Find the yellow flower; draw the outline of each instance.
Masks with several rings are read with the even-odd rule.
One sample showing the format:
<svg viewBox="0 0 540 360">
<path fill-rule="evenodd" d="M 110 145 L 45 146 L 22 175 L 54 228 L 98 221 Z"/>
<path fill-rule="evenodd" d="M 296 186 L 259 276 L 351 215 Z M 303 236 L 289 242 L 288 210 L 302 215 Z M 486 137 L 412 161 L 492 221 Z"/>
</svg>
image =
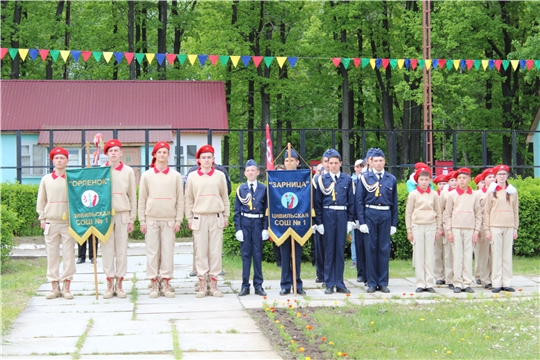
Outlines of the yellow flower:
<svg viewBox="0 0 540 360">
<path fill-rule="evenodd" d="M 387 298 L 382 299 L 385 301 L 387 301 Z"/>
<path fill-rule="evenodd" d="M 330 341 L 329 344 L 330 345 L 334 345 L 334 342 Z"/>
<path fill-rule="evenodd" d="M 455 328 L 452 328 L 451 331 L 455 331 Z"/>
<path fill-rule="evenodd" d="M 282 325 L 281 324 L 280 329 L 284 329 L 284 326 Z"/>
<path fill-rule="evenodd" d="M 334 302 L 334 305 L 337 305 L 337 302 Z"/>
<path fill-rule="evenodd" d="M 497 298 L 500 296 L 497 294 L 495 294 L 494 297 Z"/>
<path fill-rule="evenodd" d="M 311 360 L 311 358 L 309 357 L 305 357 L 305 360 Z"/>
<path fill-rule="evenodd" d="M 279 320 L 275 320 L 275 323 L 278 324 L 280 323 Z"/>
<path fill-rule="evenodd" d="M 302 347 L 301 346 L 298 350 L 298 352 L 301 352 L 299 353 L 304 352 L 304 348 Z"/>
<path fill-rule="evenodd" d="M 461 337 L 460 341 L 464 341 L 466 339 L 462 338 Z"/>
<path fill-rule="evenodd" d="M 371 321 L 370 325 L 374 325 L 374 321 Z"/>
<path fill-rule="evenodd" d="M 420 318 L 420 321 L 424 321 L 424 318 Z"/>
<path fill-rule="evenodd" d="M 301 313 L 297 312 L 296 316 L 300 318 L 301 317 Z"/>
<path fill-rule="evenodd" d="M 452 353 L 449 349 L 447 352 L 447 354 L 451 354 Z"/>
<path fill-rule="evenodd" d="M 489 336 L 485 336 L 485 338 L 486 340 L 490 338 Z"/>
<path fill-rule="evenodd" d="M 338 356 L 342 356 L 342 352 L 338 352 L 337 354 Z"/>
</svg>

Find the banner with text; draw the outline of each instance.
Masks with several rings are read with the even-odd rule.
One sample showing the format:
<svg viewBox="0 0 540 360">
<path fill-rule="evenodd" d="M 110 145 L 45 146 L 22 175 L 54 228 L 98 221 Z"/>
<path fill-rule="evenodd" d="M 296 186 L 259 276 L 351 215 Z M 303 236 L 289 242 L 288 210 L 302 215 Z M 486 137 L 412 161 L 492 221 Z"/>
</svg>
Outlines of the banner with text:
<svg viewBox="0 0 540 360">
<path fill-rule="evenodd" d="M 112 212 L 112 191 L 110 167 L 94 167 L 96 168 L 72 169 L 66 170 L 66 174 L 68 186 L 69 224 L 69 233 L 79 244 L 83 244 L 92 233 L 102 242 L 106 242 L 113 228 L 111 220 Z"/>
<path fill-rule="evenodd" d="M 310 237 L 312 233 L 311 228 L 311 170 L 308 169 L 304 170 L 271 170 L 267 171 L 269 212 L 269 234 L 274 241 L 279 247 L 289 236 L 303 246 Z"/>
</svg>

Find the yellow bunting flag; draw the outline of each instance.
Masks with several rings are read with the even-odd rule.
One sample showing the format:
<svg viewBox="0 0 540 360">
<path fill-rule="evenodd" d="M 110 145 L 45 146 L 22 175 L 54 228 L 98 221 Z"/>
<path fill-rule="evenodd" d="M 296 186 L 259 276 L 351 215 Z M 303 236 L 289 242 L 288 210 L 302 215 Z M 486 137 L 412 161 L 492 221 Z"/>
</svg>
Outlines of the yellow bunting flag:
<svg viewBox="0 0 540 360">
<path fill-rule="evenodd" d="M 103 56 L 107 63 L 109 63 L 112 57 L 113 53 L 114 52 L 103 52 Z"/>
<path fill-rule="evenodd" d="M 376 64 L 376 59 L 370 59 L 370 64 L 373 70 L 375 68 Z"/>
<path fill-rule="evenodd" d="M 230 56 L 231 61 L 233 64 L 236 69 L 238 63 L 240 59 L 240 56 Z"/>
<path fill-rule="evenodd" d="M 401 69 L 403 67 L 404 63 L 404 59 L 398 59 L 398 68 Z"/>
<path fill-rule="evenodd" d="M 482 63 L 481 61 L 483 69 L 486 70 L 489 64 L 489 61 L 487 60 L 482 60 Z"/>
<path fill-rule="evenodd" d="M 454 60 L 453 63 L 455 69 L 458 70 L 460 65 L 460 60 Z"/>
<path fill-rule="evenodd" d="M 155 53 L 145 53 L 145 56 L 147 60 L 149 63 L 150 65 L 155 57 Z"/>
<path fill-rule="evenodd" d="M 26 58 L 29 51 L 29 49 L 18 49 L 19 54 L 22 60 L 25 61 L 25 57 Z"/>
<path fill-rule="evenodd" d="M 197 58 L 197 55 L 195 54 L 188 54 L 188 59 L 192 66 L 195 62 Z"/>
<path fill-rule="evenodd" d="M 65 60 L 63 61 L 67 61 L 68 58 L 70 54 L 70 51 L 68 50 L 62 50 L 60 51 L 61 57 Z"/>
<path fill-rule="evenodd" d="M 510 61 L 513 69 L 516 70 L 519 64 L 519 60 L 512 60 Z"/>
<path fill-rule="evenodd" d="M 282 67 L 285 62 L 287 58 L 288 57 L 276 57 L 276 59 L 280 68 L 282 68 Z"/>
<path fill-rule="evenodd" d="M 426 59 L 425 62 L 425 66 L 426 70 L 429 70 L 430 69 L 432 64 L 432 60 L 430 59 Z"/>
</svg>

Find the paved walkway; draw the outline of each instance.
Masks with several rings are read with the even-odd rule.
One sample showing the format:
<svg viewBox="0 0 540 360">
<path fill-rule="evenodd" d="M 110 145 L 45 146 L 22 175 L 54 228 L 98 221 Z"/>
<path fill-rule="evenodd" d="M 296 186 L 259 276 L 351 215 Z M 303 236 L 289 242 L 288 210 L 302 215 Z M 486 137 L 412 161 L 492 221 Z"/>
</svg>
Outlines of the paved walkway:
<svg viewBox="0 0 540 360">
<path fill-rule="evenodd" d="M 274 350 L 246 311 L 245 308 L 261 308 L 263 299 L 259 296 L 253 295 L 239 298 L 235 293 L 240 289 L 241 281 L 224 281 L 220 277 L 219 288 L 224 294 L 223 298 L 206 297 L 198 300 L 194 295 L 194 280 L 188 275 L 191 270 L 192 248 L 190 243 L 180 243 L 175 248 L 175 277 L 172 281 L 176 296 L 172 299 L 161 297 L 150 300 L 148 285 L 149 281 L 145 279 L 146 261 L 144 254 L 144 244 L 131 244 L 128 253 L 128 271 L 124 287 L 128 295 L 127 299 L 114 298 L 107 300 L 95 298 L 93 267 L 89 262 L 77 265 L 77 272 L 72 283 L 73 300 L 58 299 L 48 300 L 44 297 L 50 291 L 50 284 L 43 284 L 29 303 L 27 307 L 14 322 L 10 334 L 3 337 L 2 359 L 52 358 L 57 359 L 72 359 L 80 337 L 87 331 L 86 339 L 79 351 L 80 359 L 174 359 L 175 343 L 182 354 L 182 359 L 280 359 L 278 353 Z M 412 278 L 390 279 L 391 294 L 376 293 L 368 295 L 364 286 L 353 279 L 347 280 L 347 285 L 352 293 L 350 297 L 341 294 L 325 295 L 324 290 L 312 280 L 303 280 L 310 306 L 331 305 L 343 305 L 346 301 L 367 304 L 382 301 L 392 301 L 401 302 L 403 298 L 413 298 L 420 302 L 434 301 L 433 297 L 450 297 L 481 299 L 491 298 L 494 294 L 477 286 L 472 297 L 465 293 L 457 294 L 446 288 L 437 288 L 437 294 L 414 294 L 415 284 Z M 519 291 L 509 296 L 516 297 L 528 297 L 539 291 L 540 277 L 514 276 L 513 286 Z M 268 295 L 268 302 L 286 300 L 279 296 L 279 281 L 265 281 L 264 285 Z M 14 250 L 14 256 L 44 256 L 44 248 L 24 249 L 24 246 Z M 98 259 L 98 278 L 100 295 L 105 291 L 105 276 L 101 271 L 101 259 Z M 135 286 L 138 295 L 136 301 L 129 295 Z"/>
</svg>

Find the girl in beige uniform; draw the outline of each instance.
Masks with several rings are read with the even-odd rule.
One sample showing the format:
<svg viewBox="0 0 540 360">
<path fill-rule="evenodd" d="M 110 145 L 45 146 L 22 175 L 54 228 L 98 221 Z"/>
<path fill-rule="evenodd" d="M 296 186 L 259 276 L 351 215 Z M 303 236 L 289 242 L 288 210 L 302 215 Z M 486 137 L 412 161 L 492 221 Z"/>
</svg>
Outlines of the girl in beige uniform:
<svg viewBox="0 0 540 360">
<path fill-rule="evenodd" d="M 485 232 L 482 225 L 480 234 L 477 242 L 474 246 L 475 266 L 475 280 L 478 285 L 482 285 L 487 289 L 491 289 L 492 285 L 491 280 L 491 255 L 490 242 L 485 237 Z M 481 206 L 482 216 L 484 211 L 488 188 L 494 180 L 493 168 L 489 168 L 485 170 L 475 178 L 475 182 L 479 188 L 477 192 Z M 484 186 L 482 187 L 478 186 L 483 182 Z"/>
<path fill-rule="evenodd" d="M 512 262 L 512 255 L 513 241 L 518 238 L 519 216 L 519 204 L 517 190 L 507 182 L 508 174 L 510 170 L 508 166 L 504 165 L 499 165 L 494 168 L 496 180 L 488 189 L 484 211 L 483 225 L 485 232 L 486 239 L 489 239 L 491 246 L 492 276 L 493 293 L 499 293 L 501 290 L 511 292 L 515 291 L 510 285 L 513 277 Z"/>
</svg>

